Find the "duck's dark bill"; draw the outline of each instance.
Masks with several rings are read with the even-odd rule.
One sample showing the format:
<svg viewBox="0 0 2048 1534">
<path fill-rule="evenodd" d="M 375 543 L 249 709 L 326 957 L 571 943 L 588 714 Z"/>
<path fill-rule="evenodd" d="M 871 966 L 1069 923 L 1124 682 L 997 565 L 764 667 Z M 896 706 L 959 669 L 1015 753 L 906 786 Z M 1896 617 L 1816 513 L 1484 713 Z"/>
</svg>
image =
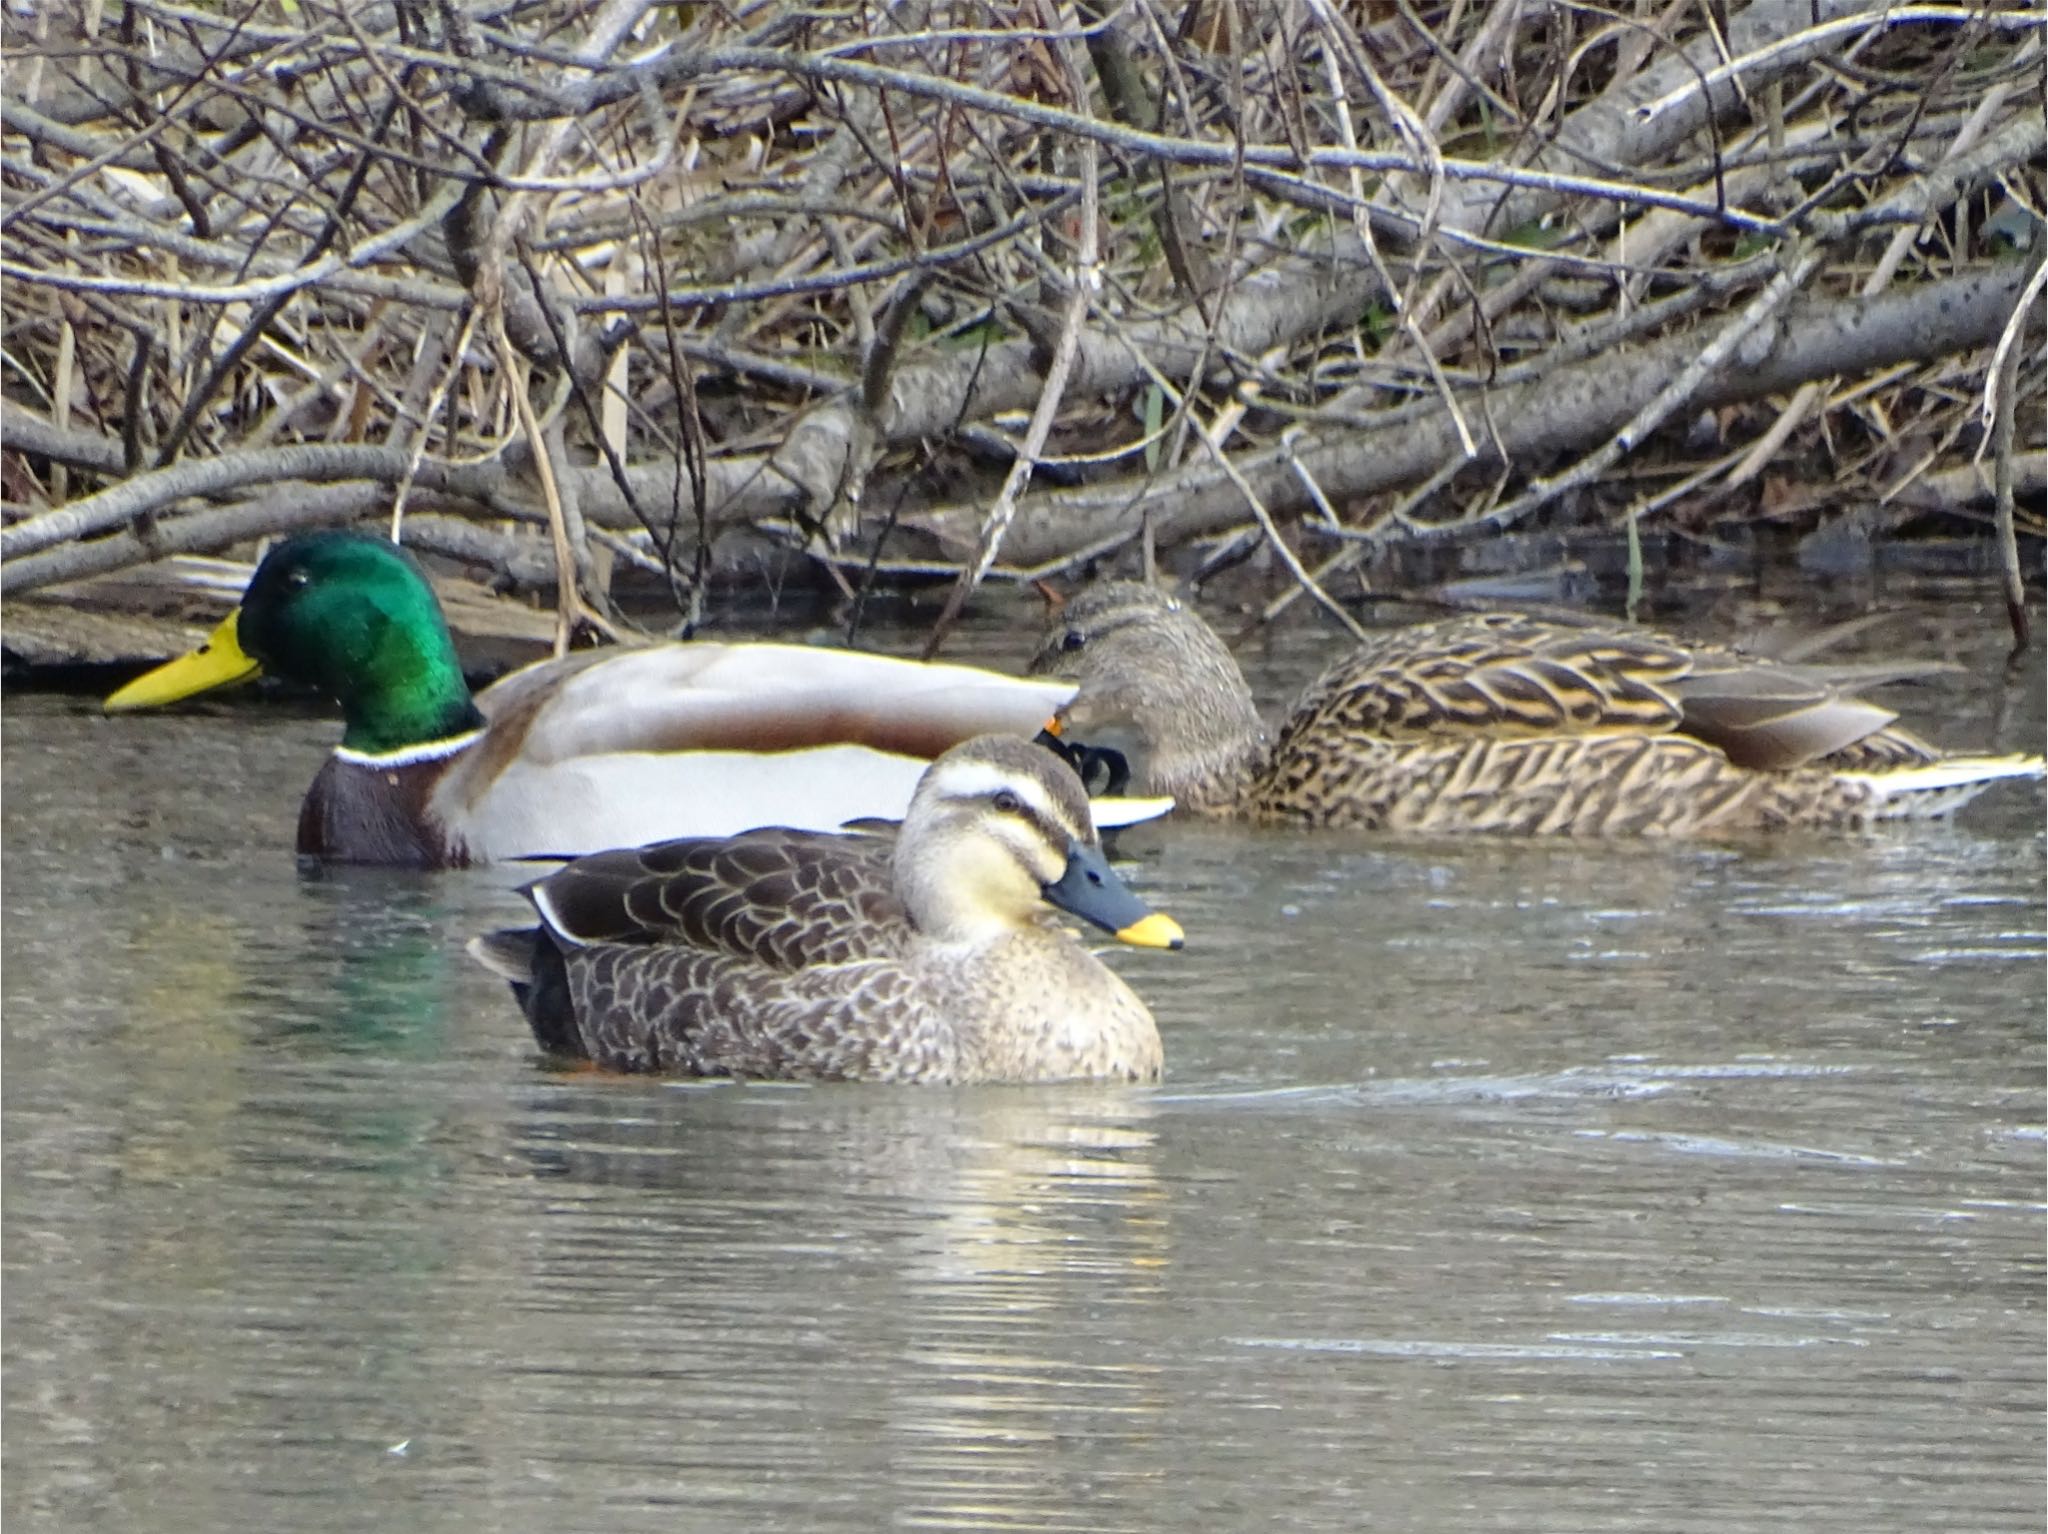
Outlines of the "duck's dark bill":
<svg viewBox="0 0 2048 1534">
<path fill-rule="evenodd" d="M 1045 897 L 1055 906 L 1114 934 L 1120 940 L 1131 945 L 1159 948 L 1181 948 L 1184 933 L 1172 918 L 1151 910 L 1120 881 L 1098 848 L 1075 840 L 1069 843 L 1067 867 L 1060 879 L 1044 887 Z"/>
<path fill-rule="evenodd" d="M 199 648 L 157 667 L 123 686 L 104 701 L 105 712 L 118 712 L 160 706 L 254 677 L 260 670 L 258 663 L 247 656 L 238 643 L 239 610 L 230 613 Z"/>
</svg>

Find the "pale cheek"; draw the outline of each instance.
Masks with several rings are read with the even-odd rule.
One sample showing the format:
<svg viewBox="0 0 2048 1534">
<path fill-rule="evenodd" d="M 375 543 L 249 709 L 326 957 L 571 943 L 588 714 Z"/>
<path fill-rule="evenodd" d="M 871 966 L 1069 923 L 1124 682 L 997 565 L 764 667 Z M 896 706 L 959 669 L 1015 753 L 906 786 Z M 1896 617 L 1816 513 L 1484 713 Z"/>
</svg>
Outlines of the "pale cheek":
<svg viewBox="0 0 2048 1534">
<path fill-rule="evenodd" d="M 1019 860 L 1023 853 L 995 841 L 978 839 L 959 847 L 950 861 L 949 882 L 963 903 L 994 917 L 1015 921 L 1032 913 L 1041 902 L 1040 884 Z"/>
</svg>

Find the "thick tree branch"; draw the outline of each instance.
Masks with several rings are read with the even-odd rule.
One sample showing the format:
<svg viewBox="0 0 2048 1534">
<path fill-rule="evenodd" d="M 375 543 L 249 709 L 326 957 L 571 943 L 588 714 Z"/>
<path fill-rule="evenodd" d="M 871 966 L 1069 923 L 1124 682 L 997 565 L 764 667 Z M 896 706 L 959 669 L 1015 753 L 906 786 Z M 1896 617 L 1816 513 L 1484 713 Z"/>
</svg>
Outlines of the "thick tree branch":
<svg viewBox="0 0 2048 1534">
<path fill-rule="evenodd" d="M 1898 362 L 1966 351 L 1995 342 L 2028 278 L 2026 268 L 2013 265 L 1862 299 L 1814 300 L 1792 309 L 1779 324 L 1752 338 L 1717 375 L 1702 382 L 1694 403 L 1709 406 L 1759 398 L 1817 377 L 1865 372 Z M 1615 432 L 1682 370 L 1699 346 L 1693 335 L 1679 335 L 1629 351 L 1604 355 L 1485 399 L 1495 449 L 1512 463 L 1538 465 L 1557 453 L 1583 449 Z M 1204 463 L 1134 492 L 1123 487 L 1049 494 L 1022 507 L 1005 541 L 1009 560 L 1019 566 L 1044 565 L 1086 547 L 1135 534 L 1148 508 L 1160 538 L 1174 541 L 1221 532 L 1247 518 L 1245 506 L 1226 475 Z M 1455 432 L 1445 412 L 1390 430 L 1308 431 L 1289 445 L 1239 459 L 1241 471 L 1270 509 L 1295 510 L 1307 502 L 1288 460 L 1301 459 L 1328 497 L 1339 502 L 1421 481 L 1455 453 Z M 907 520 L 953 554 L 971 546 L 976 514 L 966 507 Z M 1449 524 L 1445 532 L 1470 532 L 1465 524 Z"/>
</svg>

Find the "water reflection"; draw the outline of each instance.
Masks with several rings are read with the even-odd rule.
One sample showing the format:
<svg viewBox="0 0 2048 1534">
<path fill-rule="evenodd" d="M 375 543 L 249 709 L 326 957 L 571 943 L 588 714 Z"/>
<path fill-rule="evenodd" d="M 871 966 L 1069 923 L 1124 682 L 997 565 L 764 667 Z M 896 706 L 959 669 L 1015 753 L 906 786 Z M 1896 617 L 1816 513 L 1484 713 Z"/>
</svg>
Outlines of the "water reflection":
<svg viewBox="0 0 2048 1534">
<path fill-rule="evenodd" d="M 793 1516 L 827 1479 L 891 1523 L 1043 1528 L 1110 1527 L 1104 1512 L 1167 1472 L 1154 1450 L 1163 1403 L 1157 1368 L 1110 1345 L 1091 1357 L 1076 1339 L 1143 1335 L 1157 1329 L 1172 1252 L 1171 1202 L 1156 1173 L 1152 1101 L 1131 1088 L 967 1089 L 885 1094 L 854 1088 L 667 1088 L 568 1081 L 539 1094 L 518 1139 L 551 1209 L 573 1204 L 574 1221 L 540 1223 L 529 1270 L 535 1304 L 566 1303 L 588 1284 L 593 1247 L 603 1248 L 617 1349 L 587 1335 L 529 1362 L 536 1413 L 558 1424 L 546 1456 L 573 1466 L 596 1456 L 630 1486 L 684 1488 L 702 1513 L 775 1505 L 773 1487 L 802 1482 Z M 608 1405 L 600 1417 L 566 1410 L 588 1395 L 600 1380 Z M 667 1343 L 651 1372 L 640 1349 L 651 1335 Z"/>
<path fill-rule="evenodd" d="M 288 853 L 296 805 L 332 727 L 292 721 L 251 731 L 202 713 L 120 733 L 69 700 L 7 702 L 1 1207 L 7 1431 L 0 1503 L 10 1527 L 140 1529 L 871 1530 L 882 1527 L 1439 1529 L 2038 1528 L 2042 1508 L 2043 838 L 2038 793 L 1989 795 L 1956 824 L 1889 836 L 1675 848 L 1344 839 L 1195 826 L 1125 836 L 1136 880 L 1186 923 L 1187 952 L 1112 959 L 1158 1013 L 1169 1061 L 1165 1086 L 905 1091 L 619 1083 L 545 1069 L 502 986 L 461 955 L 467 936 L 520 914 L 516 874 L 301 876 Z M 2000 747 L 2040 746 L 2040 666 L 2014 684 L 1968 647 L 2003 644 L 1932 620 L 1934 646 L 1970 659 L 1929 733 L 1991 744 L 1997 700 L 2016 698 Z M 1263 697 L 1286 694 L 1329 643 L 1310 634 L 1255 667 Z"/>
</svg>

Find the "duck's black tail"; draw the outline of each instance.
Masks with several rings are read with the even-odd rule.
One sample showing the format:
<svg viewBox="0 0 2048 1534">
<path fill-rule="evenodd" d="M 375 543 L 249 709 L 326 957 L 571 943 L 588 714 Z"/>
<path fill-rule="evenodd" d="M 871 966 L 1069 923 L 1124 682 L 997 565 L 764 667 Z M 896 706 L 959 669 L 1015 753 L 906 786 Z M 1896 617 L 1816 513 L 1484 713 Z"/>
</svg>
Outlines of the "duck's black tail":
<svg viewBox="0 0 2048 1534">
<path fill-rule="evenodd" d="M 564 960 L 555 942 L 539 927 L 497 930 L 471 939 L 467 950 L 480 964 L 508 981 L 541 1049 L 549 1054 L 584 1060 L 589 1056 L 575 1021 Z"/>
</svg>

